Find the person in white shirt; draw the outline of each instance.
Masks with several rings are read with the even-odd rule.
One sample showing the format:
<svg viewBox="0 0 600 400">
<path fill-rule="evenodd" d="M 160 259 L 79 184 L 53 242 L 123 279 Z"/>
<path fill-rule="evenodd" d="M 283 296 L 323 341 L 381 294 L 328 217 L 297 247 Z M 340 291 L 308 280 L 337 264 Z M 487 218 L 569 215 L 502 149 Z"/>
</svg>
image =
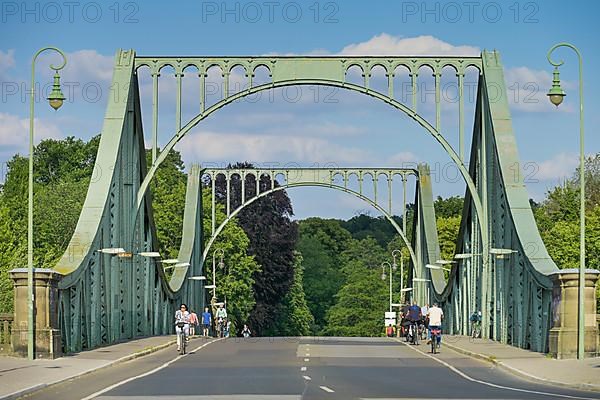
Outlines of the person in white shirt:
<svg viewBox="0 0 600 400">
<path fill-rule="evenodd" d="M 442 309 L 437 306 L 437 304 L 433 304 L 433 306 L 429 308 L 428 312 L 429 324 L 429 330 L 436 329 L 441 329 L 442 321 L 444 315 Z M 441 341 L 441 334 L 437 338 L 438 346 Z"/>
</svg>

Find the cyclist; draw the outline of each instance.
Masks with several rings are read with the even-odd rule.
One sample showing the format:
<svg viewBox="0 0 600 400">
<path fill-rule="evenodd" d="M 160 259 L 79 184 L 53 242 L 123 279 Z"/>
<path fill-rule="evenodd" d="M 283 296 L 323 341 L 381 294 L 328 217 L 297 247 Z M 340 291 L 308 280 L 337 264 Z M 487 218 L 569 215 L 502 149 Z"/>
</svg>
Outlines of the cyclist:
<svg viewBox="0 0 600 400">
<path fill-rule="evenodd" d="M 471 315 L 470 320 L 472 324 L 472 337 L 475 338 L 479 337 L 481 330 L 481 311 L 476 311 L 478 312 L 475 312 Z"/>
<path fill-rule="evenodd" d="M 218 334 L 219 332 L 219 337 L 223 337 L 225 333 L 225 330 L 227 322 L 227 311 L 223 306 L 222 303 L 216 313 L 215 319 L 216 319 Z"/>
<path fill-rule="evenodd" d="M 410 325 L 409 327 L 412 331 L 411 339 L 412 343 L 418 344 L 418 326 L 421 322 L 421 309 L 416 302 L 413 302 L 413 305 L 408 308 L 408 321 L 410 321 Z"/>
<path fill-rule="evenodd" d="M 175 316 L 175 326 L 177 337 L 177 351 L 179 351 L 181 347 L 181 335 L 182 329 L 186 340 L 189 335 L 190 319 L 190 314 L 187 309 L 187 304 L 181 304 L 180 309 L 176 311 Z M 178 328 L 178 323 L 184 323 L 183 328 Z"/>
<path fill-rule="evenodd" d="M 437 346 L 439 347 L 441 340 L 441 328 L 442 320 L 444 315 L 442 309 L 437 306 L 437 304 L 433 304 L 433 306 L 429 308 L 428 314 L 429 320 L 429 331 L 436 330 L 440 330 L 440 335 L 436 335 Z"/>
</svg>

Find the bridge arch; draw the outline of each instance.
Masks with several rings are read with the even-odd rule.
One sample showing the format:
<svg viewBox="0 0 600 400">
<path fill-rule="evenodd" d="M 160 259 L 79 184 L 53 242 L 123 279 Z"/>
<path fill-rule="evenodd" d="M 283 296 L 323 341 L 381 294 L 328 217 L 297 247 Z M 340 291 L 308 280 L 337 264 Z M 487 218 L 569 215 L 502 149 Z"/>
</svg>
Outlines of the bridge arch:
<svg viewBox="0 0 600 400">
<path fill-rule="evenodd" d="M 460 157 L 439 130 L 413 109 L 395 99 L 368 87 L 346 82 L 328 79 L 309 78 L 311 79 L 286 79 L 252 87 L 228 96 L 209 107 L 203 113 L 199 113 L 177 132 L 170 139 L 147 172 L 140 186 L 137 196 L 137 211 L 142 206 L 149 185 L 161 163 L 165 160 L 171 149 L 197 125 L 206 118 L 225 106 L 245 97 L 270 89 L 300 85 L 318 85 L 336 87 L 353 91 L 373 97 L 401 111 L 416 122 L 440 144 L 458 168 L 465 182 L 473 203 L 479 227 L 479 233 L 481 237 L 483 255 L 482 260 L 484 267 L 489 263 L 489 234 L 488 223 L 483 206 L 483 202 L 477 190 L 476 185 L 467 168 Z M 436 78 L 440 75 L 430 60 L 425 60 L 412 67 L 417 68 L 424 66 L 431 68 Z M 434 285 L 434 289 L 439 295 L 444 292 L 443 288 Z M 451 63 L 444 63 L 441 68 L 451 66 L 458 68 Z M 361 64 L 353 62 L 346 70 L 352 66 Z M 134 220 L 138 214 L 134 213 Z M 481 69 L 476 65 L 479 70 L 481 75 Z M 418 73 L 413 70 L 412 73 Z"/>
<path fill-rule="evenodd" d="M 204 247 L 201 262 L 200 269 L 202 269 L 208 255 L 215 241 L 226 225 L 238 214 L 245 208 L 259 199 L 267 196 L 278 191 L 284 190 L 288 188 L 311 187 L 319 187 L 333 189 L 353 195 L 361 200 L 365 202 L 378 211 L 390 222 L 403 241 L 409 252 L 413 265 L 417 265 L 417 257 L 405 233 L 393 218 L 394 217 L 381 206 L 366 196 L 354 190 L 346 188 L 341 186 L 315 182 L 313 183 L 286 183 L 260 193 L 244 202 L 229 214 L 219 225 Z"/>
</svg>

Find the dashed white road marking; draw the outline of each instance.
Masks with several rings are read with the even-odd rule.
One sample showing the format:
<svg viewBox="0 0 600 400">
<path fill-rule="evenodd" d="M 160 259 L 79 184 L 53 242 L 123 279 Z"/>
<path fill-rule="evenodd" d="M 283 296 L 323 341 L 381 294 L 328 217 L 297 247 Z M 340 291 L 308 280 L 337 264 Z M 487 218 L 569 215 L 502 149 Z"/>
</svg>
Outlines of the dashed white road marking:
<svg viewBox="0 0 600 400">
<path fill-rule="evenodd" d="M 304 362 L 308 362 L 311 360 L 308 358 L 304 358 Z"/>
<path fill-rule="evenodd" d="M 471 382 L 477 383 L 495 388 L 519 392 L 564 398 L 583 400 L 593 400 L 593 398 L 587 397 L 582 397 L 546 392 L 523 389 L 500 385 L 485 381 L 473 378 L 446 362 L 438 358 L 424 352 L 398 339 L 393 339 L 398 342 L 419 353 L 443 365 L 463 378 Z"/>
<path fill-rule="evenodd" d="M 309 376 L 303 375 L 303 378 L 306 380 L 310 381 L 311 379 L 311 377 Z"/>
<path fill-rule="evenodd" d="M 303 371 L 303 372 L 307 370 L 307 368 L 308 367 L 305 366 L 301 367 L 301 371 Z"/>
<path fill-rule="evenodd" d="M 209 344 L 217 342 L 224 339 L 218 339 L 205 343 L 192 351 L 184 355 L 179 355 L 173 359 L 154 369 L 145 373 L 126 379 L 107 387 L 88 396 L 81 400 L 89 400 L 99 396 L 113 389 L 130 382 L 135 380 L 155 373 L 167 367 L 178 360 L 188 355 L 196 352 L 209 345 Z"/>
<path fill-rule="evenodd" d="M 334 390 L 326 386 L 319 386 L 320 388 L 321 389 L 325 391 L 326 392 L 331 393 L 335 392 Z"/>
</svg>

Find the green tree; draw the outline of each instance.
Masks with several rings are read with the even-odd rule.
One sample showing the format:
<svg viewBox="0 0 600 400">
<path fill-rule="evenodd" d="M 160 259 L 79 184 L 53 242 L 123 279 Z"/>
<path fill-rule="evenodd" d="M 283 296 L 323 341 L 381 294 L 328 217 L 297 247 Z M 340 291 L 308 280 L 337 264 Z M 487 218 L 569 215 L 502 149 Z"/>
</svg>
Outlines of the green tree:
<svg viewBox="0 0 600 400">
<path fill-rule="evenodd" d="M 454 256 L 455 252 L 456 243 L 460 226 L 461 218 L 460 216 L 452 216 L 450 217 L 438 217 L 436 222 L 438 233 L 438 240 L 440 247 L 440 255 L 443 260 L 452 260 Z"/>
<path fill-rule="evenodd" d="M 26 248 L 22 246 L 13 229 L 12 222 L 9 216 L 9 211 L 7 207 L 2 204 L 0 199 L 0 312 L 13 312 L 13 283 L 9 275 L 9 270 L 26 266 L 21 262 L 26 256 Z"/>
<path fill-rule="evenodd" d="M 437 218 L 447 218 L 452 217 L 461 216 L 463 211 L 464 198 L 459 196 L 452 196 L 445 199 L 438 195 L 437 198 L 434 202 L 434 206 Z"/>
<path fill-rule="evenodd" d="M 327 317 L 327 323 L 326 334 L 334 336 L 380 336 L 383 331 L 383 321 L 384 313 L 388 308 L 388 282 L 381 279 L 381 263 L 388 257 L 374 239 L 368 238 L 358 241 L 354 241 L 343 254 L 344 262 L 342 268 L 345 278 L 345 282 L 336 296 L 336 302 L 329 310 Z"/>
<path fill-rule="evenodd" d="M 232 321 L 232 330 L 236 331 L 248 321 L 251 312 L 255 305 L 255 301 L 253 289 L 254 281 L 254 275 L 260 270 L 260 266 L 253 257 L 246 254 L 250 244 L 249 238 L 237 223 L 237 219 L 232 219 L 224 228 L 213 244 L 209 252 L 209 256 L 204 266 L 204 273 L 208 282 L 212 282 L 212 255 L 215 250 L 222 249 L 224 255 L 223 268 L 215 267 L 217 290 L 216 294 L 218 301 L 227 300 L 227 307 L 228 315 Z M 211 225 L 211 212 L 210 190 L 203 190 L 203 205 L 210 207 L 204 210 L 203 227 L 205 240 L 210 237 Z M 215 212 L 218 221 L 225 220 L 223 206 L 217 203 Z M 211 292 L 206 291 L 208 301 L 210 301 Z"/>
<path fill-rule="evenodd" d="M 375 238 L 380 246 L 385 247 L 393 238 L 396 233 L 396 231 L 385 216 L 373 217 L 364 213 L 353 217 L 347 221 L 341 221 L 341 226 L 351 233 L 352 237 L 359 240 L 369 237 Z M 399 226 L 402 226 L 401 216 L 394 216 L 393 219 L 397 222 Z"/>
<path fill-rule="evenodd" d="M 151 183 L 150 187 L 153 197 L 153 212 L 160 253 L 167 258 L 176 258 L 180 247 L 182 235 L 187 179 L 187 175 L 184 170 L 185 166 L 178 151 L 171 150 L 163 162 L 158 168 L 154 178 Z M 147 149 L 146 153 L 147 163 L 151 158 L 151 152 Z"/>
<path fill-rule="evenodd" d="M 256 334 L 261 335 L 269 329 L 278 319 L 282 300 L 288 291 L 292 283 L 294 275 L 294 254 L 297 238 L 297 224 L 291 220 L 293 213 L 291 201 L 284 190 L 280 190 L 258 200 L 244 208 L 237 216 L 238 223 L 242 228 L 250 240 L 248 252 L 261 265 L 261 269 L 254 274 L 254 289 L 256 304 L 251 314 L 249 322 Z M 241 180 L 239 176 L 234 175 L 229 185 L 231 206 L 233 210 L 241 204 Z M 226 181 L 223 176 L 219 175 L 216 180 L 216 193 L 219 203 L 226 204 L 228 193 Z M 247 199 L 254 197 L 256 193 L 256 180 L 254 176 L 247 175 L 245 185 L 245 195 Z M 259 193 L 271 189 L 272 181 L 266 176 L 261 176 L 259 180 Z M 239 163 L 228 168 L 252 169 L 252 165 L 248 163 Z M 275 182 L 275 188 L 279 183 Z"/>
<path fill-rule="evenodd" d="M 304 290 L 310 310 L 315 320 L 315 324 L 313 328 L 313 334 L 320 334 L 326 323 L 326 314 L 335 301 L 334 296 L 339 291 L 344 279 L 341 269 L 341 254 L 352 240 L 350 233 L 341 227 L 338 220 L 315 218 L 310 218 L 299 222 L 299 240 L 296 248 L 302 254 L 304 270 Z"/>
<path fill-rule="evenodd" d="M 295 252 L 294 275 L 294 280 L 290 288 L 283 301 L 280 313 L 281 316 L 268 334 L 280 336 L 304 336 L 309 335 L 315 322 L 307 303 L 303 286 L 303 278 L 304 270 L 300 253 Z"/>
</svg>

